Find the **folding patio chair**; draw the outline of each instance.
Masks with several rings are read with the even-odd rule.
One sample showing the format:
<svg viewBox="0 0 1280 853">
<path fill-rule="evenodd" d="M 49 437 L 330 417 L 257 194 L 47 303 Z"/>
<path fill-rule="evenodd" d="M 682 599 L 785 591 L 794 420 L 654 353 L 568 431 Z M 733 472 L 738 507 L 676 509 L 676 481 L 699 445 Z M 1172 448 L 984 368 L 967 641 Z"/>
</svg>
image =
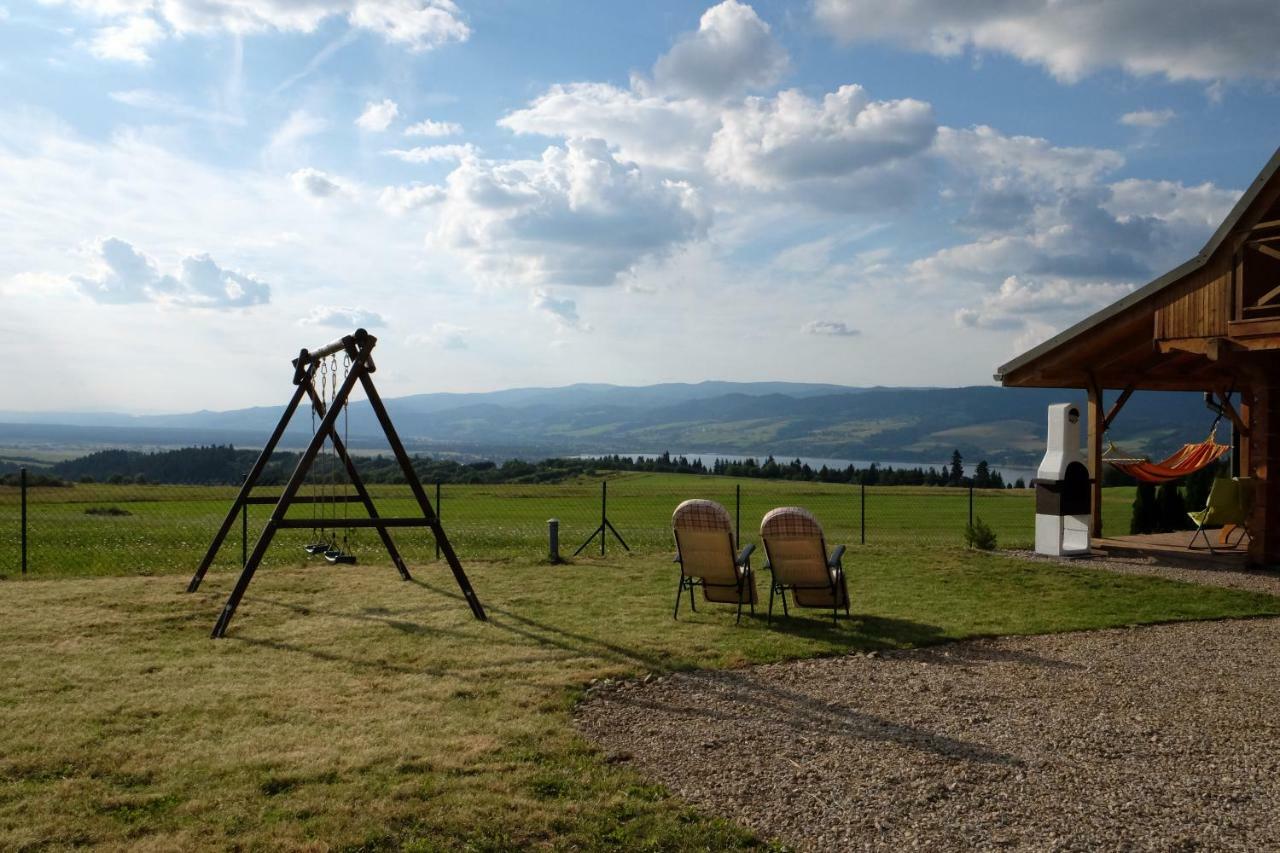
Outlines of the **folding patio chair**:
<svg viewBox="0 0 1280 853">
<path fill-rule="evenodd" d="M 849 615 L 849 598 L 842 559 L 846 546 L 840 545 L 828 556 L 823 531 L 815 516 L 801 507 L 780 507 L 772 510 L 763 517 L 760 530 L 772 578 L 769 609 L 770 624 L 775 592 L 781 596 L 785 616 L 789 616 L 785 592 L 790 589 L 796 606 L 831 608 L 833 621 L 837 620 L 840 607 Z"/>
<path fill-rule="evenodd" d="M 1188 516 L 1197 526 L 1192 538 L 1187 547 L 1193 550 L 1197 538 L 1203 537 L 1210 553 L 1217 553 L 1205 530 L 1211 526 L 1224 528 L 1218 546 L 1232 550 L 1240 544 L 1248 533 L 1247 529 L 1251 507 L 1252 480 L 1248 478 L 1217 477 L 1213 481 L 1205 509 L 1197 512 L 1188 512 Z M 1231 534 L 1237 529 L 1242 532 L 1234 545 L 1230 541 Z"/>
<path fill-rule="evenodd" d="M 681 572 L 673 616 L 677 620 L 682 595 L 687 588 L 691 607 L 696 612 L 694 586 L 701 586 L 706 601 L 737 604 L 736 623 L 740 621 L 743 604 L 749 604 L 753 614 L 757 600 L 755 577 L 749 562 L 755 545 L 749 544 L 736 554 L 732 523 L 728 512 L 720 504 L 708 500 L 694 499 L 682 502 L 673 513 L 672 524 Z"/>
</svg>

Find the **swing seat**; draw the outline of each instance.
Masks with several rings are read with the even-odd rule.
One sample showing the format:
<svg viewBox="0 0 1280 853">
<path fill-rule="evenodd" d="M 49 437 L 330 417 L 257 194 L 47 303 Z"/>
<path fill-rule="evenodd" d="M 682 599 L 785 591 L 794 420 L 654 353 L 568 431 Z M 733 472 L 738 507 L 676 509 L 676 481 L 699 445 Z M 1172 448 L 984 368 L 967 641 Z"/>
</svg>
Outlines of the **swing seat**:
<svg viewBox="0 0 1280 853">
<path fill-rule="evenodd" d="M 328 551 L 330 547 L 328 543 L 314 543 L 303 546 L 304 551 L 313 555 L 320 554 L 324 554 Z"/>
<path fill-rule="evenodd" d="M 335 564 L 352 564 L 356 563 L 356 556 L 340 551 L 330 551 L 325 554 L 326 561 Z"/>
</svg>

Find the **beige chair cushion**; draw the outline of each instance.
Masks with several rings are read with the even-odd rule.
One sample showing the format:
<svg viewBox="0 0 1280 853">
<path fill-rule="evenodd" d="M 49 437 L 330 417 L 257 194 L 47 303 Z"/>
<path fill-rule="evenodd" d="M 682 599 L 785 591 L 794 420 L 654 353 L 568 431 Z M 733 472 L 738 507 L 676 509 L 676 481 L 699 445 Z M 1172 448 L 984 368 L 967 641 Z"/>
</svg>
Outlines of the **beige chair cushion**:
<svg viewBox="0 0 1280 853">
<path fill-rule="evenodd" d="M 704 580 L 704 597 L 709 601 L 738 603 L 737 584 L 743 570 L 735 566 L 735 546 L 729 514 L 720 504 L 706 500 L 688 500 L 679 505 L 673 514 L 673 530 L 684 575 Z M 743 600 L 754 603 L 758 601 L 753 575 L 748 582 L 750 595 Z"/>
<path fill-rule="evenodd" d="M 844 607 L 847 603 L 847 593 L 835 570 L 828 568 L 826 550 L 821 526 L 810 512 L 800 507 L 781 507 L 770 511 L 762 520 L 761 533 L 772 571 L 779 582 L 787 586 L 813 587 L 792 590 L 794 601 L 801 606 L 816 607 Z M 836 591 L 833 597 L 831 585 L 836 582 Z"/>
</svg>

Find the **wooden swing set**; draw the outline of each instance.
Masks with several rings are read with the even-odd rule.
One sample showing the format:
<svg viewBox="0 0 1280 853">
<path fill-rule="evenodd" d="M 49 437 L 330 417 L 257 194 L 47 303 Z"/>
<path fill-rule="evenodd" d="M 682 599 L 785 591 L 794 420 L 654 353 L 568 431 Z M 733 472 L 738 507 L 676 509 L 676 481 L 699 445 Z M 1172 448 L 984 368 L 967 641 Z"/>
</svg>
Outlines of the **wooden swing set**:
<svg viewBox="0 0 1280 853">
<path fill-rule="evenodd" d="M 475 618 L 483 621 L 487 617 L 410 461 L 370 375 L 376 370 L 371 354 L 377 339 L 362 328 L 313 352 L 303 348 L 293 362 L 295 392 L 241 488 L 189 584 L 187 592 L 196 592 L 238 516 L 247 505 L 275 504 L 210 635 L 215 639 L 223 637 L 243 596 L 278 530 L 308 528 L 319 533 L 304 550 L 334 563 L 354 563 L 348 533 L 355 528 L 374 528 L 404 581 L 413 579 L 390 535 L 390 528 L 429 527 Z M 361 385 L 422 515 L 397 517 L 381 517 L 350 455 L 346 441 L 347 412 L 350 395 L 357 383 Z M 313 424 L 311 440 L 279 496 L 251 495 L 303 398 L 308 398 Z M 333 453 L 319 494 L 298 495 L 328 441 Z M 311 518 L 288 518 L 288 511 L 295 504 L 313 504 Z M 355 494 L 337 493 L 337 466 L 341 465 Z M 368 517 L 350 517 L 345 509 L 348 503 L 361 503 Z M 341 379 L 336 355 L 343 353 Z M 341 518 L 335 509 L 338 503 L 345 505 Z M 341 548 L 335 531 L 343 530 Z M 343 420 L 342 437 L 337 427 L 340 416 Z"/>
</svg>

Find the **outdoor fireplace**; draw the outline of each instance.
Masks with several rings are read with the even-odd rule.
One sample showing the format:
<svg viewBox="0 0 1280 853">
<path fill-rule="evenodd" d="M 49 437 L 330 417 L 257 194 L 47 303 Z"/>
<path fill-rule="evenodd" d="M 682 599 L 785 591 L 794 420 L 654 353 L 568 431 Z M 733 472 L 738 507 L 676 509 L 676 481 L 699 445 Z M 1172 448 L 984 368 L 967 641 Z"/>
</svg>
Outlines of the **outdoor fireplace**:
<svg viewBox="0 0 1280 853">
<path fill-rule="evenodd" d="M 1036 500 L 1035 548 L 1038 553 L 1055 556 L 1083 556 L 1090 554 L 1090 531 L 1092 500 L 1091 480 L 1080 449 L 1079 408 L 1070 404 L 1056 404 L 1048 407 L 1047 449 L 1033 482 Z"/>
</svg>

